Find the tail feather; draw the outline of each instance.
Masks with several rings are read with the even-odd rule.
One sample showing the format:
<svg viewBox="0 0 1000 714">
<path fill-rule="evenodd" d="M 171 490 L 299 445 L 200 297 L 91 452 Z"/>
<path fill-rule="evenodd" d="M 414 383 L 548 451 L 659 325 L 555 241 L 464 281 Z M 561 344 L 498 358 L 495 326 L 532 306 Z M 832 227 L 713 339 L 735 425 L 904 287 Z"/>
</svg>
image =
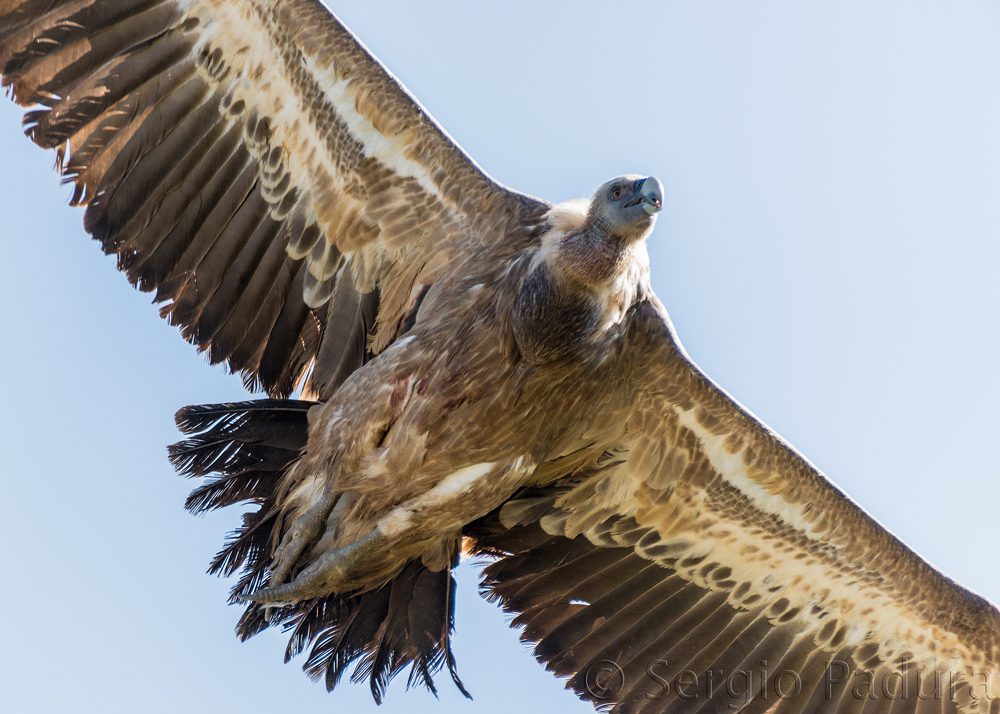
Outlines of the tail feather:
<svg viewBox="0 0 1000 714">
<path fill-rule="evenodd" d="M 408 635 L 416 646 L 418 654 L 414 658 L 414 665 L 408 678 L 408 686 L 418 683 L 435 692 L 432 674 L 445 665 L 454 683 L 464 696 L 471 698 L 457 674 L 457 665 L 447 636 L 454 630 L 455 598 L 455 581 L 448 572 L 447 579 L 439 577 L 432 571 L 423 568 L 414 586 L 413 599 L 414 603 L 435 602 L 439 605 L 435 609 L 419 606 L 411 606 L 408 611 L 409 621 Z M 443 609 L 448 614 L 445 632 L 441 631 L 440 613 Z"/>
<path fill-rule="evenodd" d="M 390 581 L 375 590 L 332 595 L 276 609 L 248 603 L 236 629 L 242 641 L 272 626 L 280 626 L 290 635 L 285 654 L 286 661 L 311 648 L 303 668 L 310 677 L 324 680 L 328 690 L 333 690 L 352 665 L 351 682 L 368 681 L 374 699 L 380 703 L 391 680 L 410 665 L 407 687 L 420 684 L 436 694 L 433 676 L 445 667 L 462 694 L 469 696 L 459 678 L 451 645 L 454 622 L 455 581 L 449 569 L 433 571 L 418 561 L 412 561 Z M 279 522 L 278 486 L 283 476 L 299 457 L 306 444 L 308 429 L 307 413 L 313 401 L 267 400 L 187 407 L 177 412 L 177 427 L 190 437 L 170 447 L 170 460 L 182 475 L 206 479 L 188 497 L 185 507 L 194 514 L 246 502 L 258 508 L 243 514 L 243 526 L 229 534 L 222 550 L 213 558 L 208 572 L 228 577 L 243 569 L 231 592 L 230 602 L 269 584 L 270 545 Z"/>
<path fill-rule="evenodd" d="M 353 663 L 357 665 L 349 678 L 356 683 L 368 680 L 374 700 L 380 703 L 391 680 L 410 665 L 407 687 L 419 684 L 436 694 L 433 675 L 446 665 L 456 686 L 466 696 L 470 696 L 458 676 L 450 641 L 454 626 L 454 597 L 455 581 L 450 572 L 430 570 L 418 561 L 411 561 L 392 581 L 375 590 L 322 603 L 320 614 L 308 613 L 296 623 L 287 654 L 287 659 L 301 651 L 310 638 L 314 643 L 303 669 L 314 679 L 323 679 L 329 690 L 333 690 Z M 336 609 L 334 616 L 328 616 L 330 606 Z"/>
<path fill-rule="evenodd" d="M 243 526 L 229 534 L 224 546 L 211 561 L 208 570 L 209 574 L 230 577 L 242 567 L 246 570 L 232 593 L 232 602 L 236 602 L 236 597 L 244 592 L 243 586 L 250 586 L 264 578 L 271 530 L 276 520 L 276 514 L 263 510 L 243 514 Z"/>
</svg>

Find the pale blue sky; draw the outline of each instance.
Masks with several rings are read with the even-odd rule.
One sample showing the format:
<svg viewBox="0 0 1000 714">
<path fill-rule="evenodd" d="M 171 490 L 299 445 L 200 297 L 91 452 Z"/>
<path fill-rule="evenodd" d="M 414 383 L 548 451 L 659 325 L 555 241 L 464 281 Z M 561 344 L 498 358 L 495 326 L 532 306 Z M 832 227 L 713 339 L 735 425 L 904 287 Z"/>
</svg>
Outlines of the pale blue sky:
<svg viewBox="0 0 1000 714">
<path fill-rule="evenodd" d="M 655 283 L 690 353 L 713 377 L 813 460 L 878 519 L 945 572 L 994 600 L 999 599 L 1000 304 L 1000 5 L 986 0 L 680 1 L 635 4 L 551 0 L 368 2 L 333 6 L 483 166 L 506 184 L 555 200 L 586 194 L 606 178 L 625 172 L 656 173 L 667 186 L 666 210 L 650 242 Z M 5 101 L 0 106 L 0 238 L 0 323 L 4 328 L 5 409 L 0 412 L 0 448 L 3 452 L 0 710 L 7 712 L 153 712 L 376 711 L 365 687 L 344 687 L 331 696 L 281 659 L 285 638 L 271 633 L 243 646 L 231 634 L 239 610 L 224 606 L 227 584 L 202 573 L 238 514 L 229 511 L 196 520 L 180 509 L 189 484 L 173 475 L 163 447 L 176 438 L 171 415 L 181 405 L 243 398 L 240 381 L 206 365 L 86 237 L 44 155 L 19 135 L 19 113 Z M 460 671 L 476 699 L 469 704 L 443 679 L 441 701 L 395 686 L 381 712 L 589 711 L 535 663 L 497 609 L 478 598 L 474 566 L 461 567 L 457 643 Z"/>
</svg>

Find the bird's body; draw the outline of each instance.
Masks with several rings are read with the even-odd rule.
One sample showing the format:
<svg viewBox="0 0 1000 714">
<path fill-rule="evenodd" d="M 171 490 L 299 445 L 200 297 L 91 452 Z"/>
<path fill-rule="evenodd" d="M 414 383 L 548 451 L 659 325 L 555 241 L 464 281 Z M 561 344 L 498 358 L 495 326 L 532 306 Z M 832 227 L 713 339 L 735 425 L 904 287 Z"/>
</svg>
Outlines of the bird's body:
<svg viewBox="0 0 1000 714">
<path fill-rule="evenodd" d="M 76 185 L 74 201 L 86 205 L 85 225 L 139 288 L 155 291 L 165 316 L 216 362 L 225 362 L 270 399 L 183 408 L 177 422 L 190 438 L 170 448 L 176 467 L 203 480 L 187 502 L 192 511 L 248 503 L 242 524 L 212 563 L 211 571 L 240 576 L 231 599 L 247 605 L 237 631 L 244 638 L 276 624 L 290 629 L 288 657 L 310 648 L 304 668 L 333 688 L 351 665 L 379 699 L 388 680 L 410 666 L 410 681 L 433 687 L 433 674 L 445 665 L 460 688 L 450 644 L 454 598 L 451 571 L 462 545 L 497 560 L 485 570 L 484 588 L 516 615 L 538 658 L 584 697 L 624 712 L 689 712 L 690 700 L 671 684 L 688 671 L 706 706 L 767 712 L 859 711 L 856 675 L 877 683 L 948 678 L 947 696 L 932 703 L 892 694 L 892 712 L 998 712 L 1000 689 L 1000 611 L 931 568 L 836 489 L 819 471 L 708 379 L 688 358 L 651 287 L 645 244 L 664 201 L 658 180 L 629 175 L 610 180 L 585 201 L 556 205 L 504 188 L 481 171 L 349 32 L 315 0 L 0 0 L 0 74 L 18 102 L 29 107 L 27 134 L 40 145 L 57 150 L 61 169 Z M 616 691 L 595 690 L 592 674 L 609 661 L 622 678 Z M 716 674 L 754 673 L 743 691 L 712 686 Z M 776 684 L 791 670 L 802 686 L 776 698 Z"/>
<path fill-rule="evenodd" d="M 625 344 L 633 307 L 649 295 L 646 230 L 622 240 L 587 218 L 586 205 L 576 202 L 544 212 L 536 228 L 490 241 L 506 248 L 500 256 L 491 248 L 449 265 L 429 292 L 413 307 L 413 326 L 375 360 L 355 371 L 329 400 L 313 409 L 308 443 L 303 456 L 281 483 L 283 519 L 291 526 L 276 556 L 279 584 L 293 570 L 304 570 L 333 548 L 343 548 L 377 532 L 380 544 L 356 566 L 345 590 L 380 586 L 411 559 L 445 570 L 453 560 L 463 527 L 499 507 L 521 487 L 549 485 L 564 474 L 564 468 L 550 466 L 568 457 L 592 458 L 619 440 L 634 386 Z M 280 599 L 317 594 L 332 585 L 313 578 L 304 592 L 287 585 Z M 559 417 L 584 408 L 594 412 L 587 424 Z M 658 211 L 661 189 L 653 187 Z"/>
</svg>

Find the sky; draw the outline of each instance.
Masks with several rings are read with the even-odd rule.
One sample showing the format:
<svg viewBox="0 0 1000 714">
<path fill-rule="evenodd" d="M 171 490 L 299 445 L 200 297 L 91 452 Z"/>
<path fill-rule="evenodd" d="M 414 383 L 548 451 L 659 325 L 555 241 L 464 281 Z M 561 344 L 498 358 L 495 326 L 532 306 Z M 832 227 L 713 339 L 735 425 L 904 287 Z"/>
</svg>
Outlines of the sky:
<svg viewBox="0 0 1000 714">
<path fill-rule="evenodd" d="M 658 175 L 666 186 L 665 210 L 649 243 L 654 287 L 669 310 L 688 352 L 715 380 L 796 446 L 876 518 L 941 570 L 994 601 L 1000 600 L 1000 468 L 996 451 L 1000 436 L 1000 125 L 1000 5 L 989 0 L 675 1 L 629 4 L 572 0 L 368 2 L 330 4 L 489 173 L 508 185 L 555 201 L 585 195 L 609 177 L 631 172 Z M 70 191 L 51 174 L 52 159 L 20 136 L 18 110 L 3 100 L 0 111 L 0 307 L 4 408 L 0 409 L 0 451 L 3 455 L 0 710 L 9 712 L 376 711 L 365 686 L 344 686 L 332 695 L 281 661 L 285 638 L 275 632 L 241 645 L 232 634 L 240 610 L 225 605 L 228 584 L 203 572 L 238 516 L 231 510 L 195 519 L 180 507 L 191 485 L 173 474 L 163 447 L 177 439 L 172 414 L 183 405 L 245 398 L 239 379 L 211 366 L 158 318 L 149 296 L 134 292 L 82 230 L 80 211 L 65 207 Z M 471 703 L 442 678 L 440 699 L 395 683 L 379 712 L 590 711 L 535 662 L 499 610 L 476 594 L 477 564 L 462 563 L 455 649 Z"/>
</svg>

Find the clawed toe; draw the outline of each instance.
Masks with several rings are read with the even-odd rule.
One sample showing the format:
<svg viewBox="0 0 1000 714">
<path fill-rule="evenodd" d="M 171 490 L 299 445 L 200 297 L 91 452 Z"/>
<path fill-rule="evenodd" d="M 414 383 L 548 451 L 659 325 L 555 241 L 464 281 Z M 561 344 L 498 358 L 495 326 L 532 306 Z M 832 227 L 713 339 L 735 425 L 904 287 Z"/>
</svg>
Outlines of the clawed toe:
<svg viewBox="0 0 1000 714">
<path fill-rule="evenodd" d="M 376 529 L 364 537 L 343 547 L 325 553 L 290 582 L 260 589 L 252 593 L 238 595 L 237 600 L 275 607 L 291 605 L 301 601 L 326 595 L 332 592 L 350 590 L 349 575 L 356 564 L 379 547 L 384 541 L 384 537 Z"/>
</svg>

